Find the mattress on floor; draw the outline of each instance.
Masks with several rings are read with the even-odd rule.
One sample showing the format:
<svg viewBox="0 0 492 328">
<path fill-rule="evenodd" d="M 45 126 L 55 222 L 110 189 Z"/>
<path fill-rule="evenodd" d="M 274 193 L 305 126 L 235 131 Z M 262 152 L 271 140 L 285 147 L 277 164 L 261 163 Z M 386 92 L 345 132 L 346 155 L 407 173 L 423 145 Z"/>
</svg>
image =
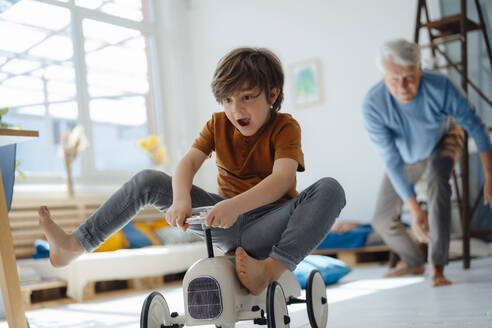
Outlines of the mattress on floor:
<svg viewBox="0 0 492 328">
<path fill-rule="evenodd" d="M 97 281 L 119 280 L 157 276 L 177 273 L 185 271 L 196 261 L 207 256 L 206 244 L 202 242 L 163 246 L 154 246 L 135 249 L 124 249 L 111 252 L 105 252 L 85 254 L 66 267 L 58 268 L 53 267 L 48 259 L 26 259 L 18 260 L 19 267 L 29 267 L 37 271 L 42 278 L 56 278 L 67 281 L 67 295 L 79 301 L 83 300 L 83 288 L 88 282 Z"/>
</svg>

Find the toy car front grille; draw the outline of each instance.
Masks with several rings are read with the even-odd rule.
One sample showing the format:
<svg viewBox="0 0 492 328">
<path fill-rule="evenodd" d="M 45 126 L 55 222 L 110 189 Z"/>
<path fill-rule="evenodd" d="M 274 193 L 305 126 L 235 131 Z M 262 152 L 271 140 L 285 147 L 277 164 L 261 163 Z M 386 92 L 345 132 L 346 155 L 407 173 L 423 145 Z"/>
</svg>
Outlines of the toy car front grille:
<svg viewBox="0 0 492 328">
<path fill-rule="evenodd" d="M 192 280 L 188 286 L 188 311 L 191 317 L 195 319 L 214 319 L 220 316 L 223 308 L 219 283 L 214 279 L 209 277 L 200 277 Z"/>
</svg>

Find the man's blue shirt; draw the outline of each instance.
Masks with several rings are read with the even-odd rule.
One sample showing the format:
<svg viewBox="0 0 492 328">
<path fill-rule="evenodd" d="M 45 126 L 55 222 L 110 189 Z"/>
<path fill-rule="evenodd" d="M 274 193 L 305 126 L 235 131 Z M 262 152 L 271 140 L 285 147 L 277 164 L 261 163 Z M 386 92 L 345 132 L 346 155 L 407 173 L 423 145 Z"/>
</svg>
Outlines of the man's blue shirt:
<svg viewBox="0 0 492 328">
<path fill-rule="evenodd" d="M 381 81 L 370 90 L 364 99 L 362 106 L 362 112 L 364 124 L 372 141 L 375 145 L 377 151 L 384 162 L 387 174 L 395 189 L 403 201 L 415 195 L 414 187 L 407 180 L 403 172 L 403 165 L 413 163 L 428 158 L 437 144 L 450 127 L 448 118 L 452 117 L 473 137 L 479 152 L 489 151 L 492 147 L 486 128 L 468 101 L 446 77 L 437 72 L 430 70 L 423 70 L 417 95 L 409 104 L 402 104 L 391 95 L 384 82 Z"/>
</svg>

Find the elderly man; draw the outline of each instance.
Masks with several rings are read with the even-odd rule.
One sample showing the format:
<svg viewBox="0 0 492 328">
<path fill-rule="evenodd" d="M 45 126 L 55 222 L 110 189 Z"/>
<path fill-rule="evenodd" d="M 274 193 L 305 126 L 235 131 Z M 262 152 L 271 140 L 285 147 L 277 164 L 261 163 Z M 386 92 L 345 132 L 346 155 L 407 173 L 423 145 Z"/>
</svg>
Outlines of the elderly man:
<svg viewBox="0 0 492 328">
<path fill-rule="evenodd" d="M 467 100 L 446 77 L 434 71 L 421 69 L 421 57 L 418 45 L 401 39 L 397 39 L 385 43 L 381 49 L 381 64 L 384 78 L 370 90 L 363 101 L 362 110 L 364 123 L 369 135 L 385 165 L 386 173 L 381 184 L 373 220 L 373 228 L 382 236 L 384 240 L 402 259 L 403 263 L 387 273 L 388 277 L 409 274 L 423 274 L 425 270 L 425 260 L 419 249 L 402 224 L 400 218 L 403 202 L 407 205 L 412 217 L 411 229 L 416 238 L 421 242 L 428 243 L 431 282 L 433 286 L 442 286 L 452 284 L 444 275 L 444 267 L 448 261 L 451 207 L 451 187 L 449 181 L 450 175 L 462 149 L 464 137 L 462 127 L 473 137 L 478 149 L 485 175 L 484 202 L 492 205 L 492 148 L 486 128 Z M 414 185 L 427 170 L 427 210 L 417 202 Z"/>
</svg>

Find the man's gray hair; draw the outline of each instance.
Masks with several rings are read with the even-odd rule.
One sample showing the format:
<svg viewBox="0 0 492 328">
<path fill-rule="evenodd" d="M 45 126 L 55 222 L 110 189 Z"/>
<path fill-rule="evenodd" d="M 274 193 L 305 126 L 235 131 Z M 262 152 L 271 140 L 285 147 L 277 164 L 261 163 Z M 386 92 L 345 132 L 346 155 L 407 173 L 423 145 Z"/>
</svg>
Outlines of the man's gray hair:
<svg viewBox="0 0 492 328">
<path fill-rule="evenodd" d="M 382 46 L 380 50 L 380 56 L 378 62 L 379 68 L 383 71 L 384 66 L 384 62 L 389 60 L 398 65 L 405 66 L 420 66 L 421 62 L 421 54 L 420 47 L 416 43 L 408 41 L 404 39 L 396 39 L 385 42 Z"/>
</svg>

